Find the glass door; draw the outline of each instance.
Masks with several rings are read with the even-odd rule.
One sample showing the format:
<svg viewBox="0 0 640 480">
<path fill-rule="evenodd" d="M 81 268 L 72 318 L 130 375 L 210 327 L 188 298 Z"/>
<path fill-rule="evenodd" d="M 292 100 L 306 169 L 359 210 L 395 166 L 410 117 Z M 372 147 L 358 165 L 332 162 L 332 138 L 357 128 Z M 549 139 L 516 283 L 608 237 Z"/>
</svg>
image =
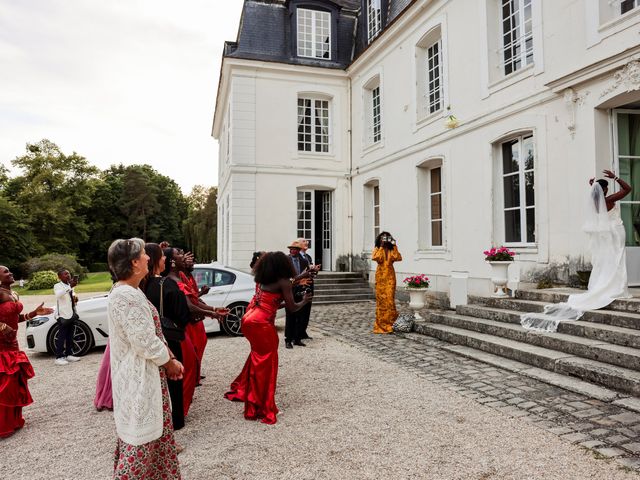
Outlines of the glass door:
<svg viewBox="0 0 640 480">
<path fill-rule="evenodd" d="M 332 222 L 331 195 L 331 191 L 322 192 L 322 270 L 327 271 L 331 270 L 331 254 L 332 232 L 331 226 Z"/>
<path fill-rule="evenodd" d="M 620 202 L 621 214 L 626 234 L 626 254 L 628 278 L 628 283 L 631 287 L 640 285 L 640 110 L 624 109 L 613 110 L 614 163 L 614 172 L 632 187 L 632 192 Z"/>
</svg>

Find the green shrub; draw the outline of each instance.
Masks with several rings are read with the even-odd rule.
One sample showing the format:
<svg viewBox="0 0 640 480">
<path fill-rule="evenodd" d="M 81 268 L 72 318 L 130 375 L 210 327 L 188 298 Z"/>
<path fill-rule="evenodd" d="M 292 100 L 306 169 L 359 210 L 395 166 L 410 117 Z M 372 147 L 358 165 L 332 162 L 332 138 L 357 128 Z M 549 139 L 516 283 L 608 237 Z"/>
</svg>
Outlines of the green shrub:
<svg viewBox="0 0 640 480">
<path fill-rule="evenodd" d="M 35 272 L 52 271 L 56 273 L 61 269 L 66 269 L 73 275 L 78 275 L 81 281 L 87 277 L 88 270 L 77 262 L 75 255 L 53 253 L 30 259 L 22 265 L 25 274 L 29 279 Z"/>
<path fill-rule="evenodd" d="M 53 287 L 59 280 L 56 272 L 49 270 L 43 271 L 36 272 L 32 274 L 31 279 L 28 283 L 28 290 L 35 290 L 52 289 Z"/>
<path fill-rule="evenodd" d="M 108 271 L 108 264 L 106 263 L 101 263 L 97 262 L 89 265 L 89 272 L 103 272 Z"/>
</svg>

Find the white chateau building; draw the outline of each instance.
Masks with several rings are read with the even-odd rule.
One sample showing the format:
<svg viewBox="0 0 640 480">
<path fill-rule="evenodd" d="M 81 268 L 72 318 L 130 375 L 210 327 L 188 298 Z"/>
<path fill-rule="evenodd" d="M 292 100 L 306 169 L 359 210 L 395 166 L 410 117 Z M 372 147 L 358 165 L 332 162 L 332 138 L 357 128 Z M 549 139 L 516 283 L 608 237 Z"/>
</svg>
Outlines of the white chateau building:
<svg viewBox="0 0 640 480">
<path fill-rule="evenodd" d="M 387 229 L 396 237 L 404 261 L 395 265 L 399 280 L 408 274 L 425 273 L 432 277 L 432 289 L 452 296 L 452 303 L 464 302 L 462 295 L 491 293 L 490 270 L 481 252 L 491 246 L 508 245 L 518 253 L 510 274 L 513 285 L 554 264 L 576 264 L 582 255 L 588 260 L 587 240 L 581 229 L 589 178 L 611 168 L 635 188 L 621 207 L 626 230 L 630 284 L 640 284 L 640 0 L 245 0 L 237 41 L 225 44 L 212 136 L 219 140 L 218 260 L 245 270 L 255 250 L 283 250 L 296 237 L 311 238 L 314 257 L 328 270 L 336 270 L 340 255 L 370 254 L 376 234 Z"/>
</svg>

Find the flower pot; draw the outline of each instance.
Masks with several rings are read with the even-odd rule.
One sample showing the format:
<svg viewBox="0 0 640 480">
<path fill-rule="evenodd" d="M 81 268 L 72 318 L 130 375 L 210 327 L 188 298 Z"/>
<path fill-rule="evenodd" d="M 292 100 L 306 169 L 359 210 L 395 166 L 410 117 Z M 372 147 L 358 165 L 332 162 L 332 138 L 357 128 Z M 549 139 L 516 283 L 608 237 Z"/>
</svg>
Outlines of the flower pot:
<svg viewBox="0 0 640 480">
<path fill-rule="evenodd" d="M 514 262 L 510 261 L 488 261 L 492 268 L 491 280 L 494 286 L 494 290 L 493 297 L 506 297 L 507 295 L 505 288 L 508 281 L 508 267 Z"/>
<path fill-rule="evenodd" d="M 414 319 L 423 319 L 417 311 L 425 307 L 425 294 L 428 289 L 426 288 L 405 288 L 409 294 L 410 298 L 409 306 L 414 312 Z"/>
</svg>

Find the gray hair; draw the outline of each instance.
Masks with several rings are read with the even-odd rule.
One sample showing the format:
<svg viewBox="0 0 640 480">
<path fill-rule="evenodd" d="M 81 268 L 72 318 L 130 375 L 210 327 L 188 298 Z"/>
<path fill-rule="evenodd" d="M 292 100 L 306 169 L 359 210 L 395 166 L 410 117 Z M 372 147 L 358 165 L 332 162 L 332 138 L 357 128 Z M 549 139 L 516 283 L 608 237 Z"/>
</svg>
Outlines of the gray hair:
<svg viewBox="0 0 640 480">
<path fill-rule="evenodd" d="M 108 265 L 113 277 L 117 280 L 127 280 L 133 273 L 132 261 L 140 257 L 141 253 L 144 251 L 145 243 L 141 238 L 132 238 L 127 240 L 121 239 L 113 241 L 108 250 Z"/>
</svg>

